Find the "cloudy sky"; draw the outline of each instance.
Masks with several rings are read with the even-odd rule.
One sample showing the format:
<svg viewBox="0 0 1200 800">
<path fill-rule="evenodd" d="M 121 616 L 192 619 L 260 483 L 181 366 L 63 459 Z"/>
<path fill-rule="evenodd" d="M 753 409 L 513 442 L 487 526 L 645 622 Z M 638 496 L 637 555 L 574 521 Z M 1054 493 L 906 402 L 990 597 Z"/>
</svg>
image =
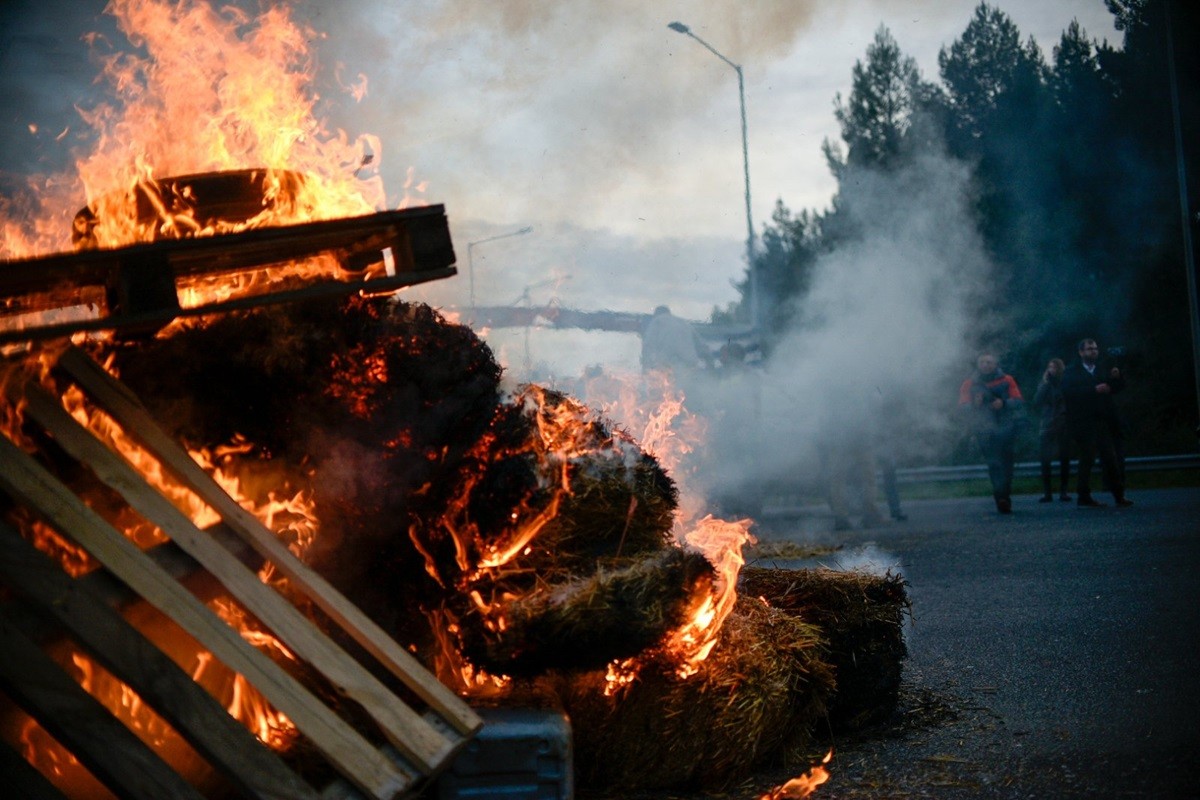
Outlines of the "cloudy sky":
<svg viewBox="0 0 1200 800">
<path fill-rule="evenodd" d="M 442 306 L 467 305 L 468 267 L 475 273 L 478 304 L 556 301 L 566 306 L 646 312 L 662 302 L 696 320 L 737 297 L 730 283 L 742 275 L 746 225 L 738 89 L 735 71 L 692 39 L 666 28 L 678 20 L 744 70 L 753 220 L 758 231 L 779 198 L 792 209 L 826 208 L 834 188 L 821 154 L 821 140 L 838 136 L 833 97 L 849 92 L 851 69 L 883 24 L 929 79 L 937 78 L 937 53 L 962 33 L 977 3 L 972 0 L 795 0 L 656 2 L 579 0 L 474 2 L 344 0 L 336 5 L 314 1 L 294 3 L 296 16 L 324 35 L 315 48 L 322 69 L 350 83 L 365 75 L 368 94 L 357 103 L 346 94 L 330 97 L 332 123 L 354 135 L 374 133 L 382 144 L 378 166 L 393 204 L 419 184 L 418 198 L 447 206 L 462 275 L 420 290 L 419 297 Z M 65 148 L 53 136 L 72 121 L 75 106 L 97 90 L 82 33 L 103 26 L 103 2 L 5 1 L 0 38 L 0 144 L 7 177 L 52 162 Z M 995 0 L 1026 36 L 1033 36 L 1048 57 L 1062 30 L 1075 18 L 1093 38 L 1120 42 L 1102 0 Z M 571 351 L 570 365 L 597 360 L 611 346 L 626 360 L 634 345 L 618 337 L 534 338 L 532 361 L 552 359 L 551 351 Z M 468 265 L 468 243 L 528 227 L 533 232 L 474 246 Z M 497 336 L 510 361 L 525 341 Z"/>
</svg>

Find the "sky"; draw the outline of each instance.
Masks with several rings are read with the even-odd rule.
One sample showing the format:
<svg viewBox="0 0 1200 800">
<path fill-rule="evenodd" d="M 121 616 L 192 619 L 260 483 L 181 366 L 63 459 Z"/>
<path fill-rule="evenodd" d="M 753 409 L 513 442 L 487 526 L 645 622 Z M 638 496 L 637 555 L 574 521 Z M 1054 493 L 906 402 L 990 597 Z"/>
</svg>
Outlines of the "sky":
<svg viewBox="0 0 1200 800">
<path fill-rule="evenodd" d="M 852 67 L 884 24 L 929 80 L 937 77 L 937 53 L 963 32 L 977 3 L 852 0 L 848 2 L 665 2 L 568 0 L 556 3 L 433 3 L 400 5 L 386 12 L 370 2 L 350 6 L 367 12 L 339 14 L 329 42 L 349 64 L 351 47 L 369 82 L 368 96 L 354 112 L 363 126 L 382 136 L 390 169 L 413 168 L 431 200 L 446 203 L 459 244 L 533 225 L 534 233 L 473 248 L 478 302 L 511 302 L 528 283 L 552 282 L 534 293 L 535 303 L 554 298 L 566 305 L 647 312 L 660 301 L 697 320 L 737 297 L 730 282 L 743 274 L 746 231 L 740 109 L 736 72 L 693 39 L 668 29 L 667 22 L 680 21 L 744 71 L 752 223 L 759 232 L 779 199 L 792 209 L 826 209 L 835 188 L 821 152 L 822 141 L 840 136 L 833 110 L 835 95 L 849 93 Z M 998 4 L 1047 54 L 1073 18 L 1094 38 L 1120 41 L 1102 0 L 1001 0 Z"/>
<path fill-rule="evenodd" d="M 406 196 L 446 206 L 459 263 L 460 276 L 413 290 L 412 297 L 449 309 L 466 307 L 472 274 L 479 305 L 556 302 L 567 307 L 643 312 L 665 303 L 678 314 L 698 321 L 738 298 L 732 284 L 745 270 L 746 210 L 737 72 L 694 40 L 666 27 L 678 20 L 744 71 L 752 223 L 758 233 L 779 199 L 792 210 L 826 208 L 836 187 L 821 154 L 822 140 L 839 138 L 833 98 L 849 93 L 852 68 L 883 24 L 929 80 L 937 78 L 937 53 L 963 32 L 977 3 L 967 0 L 843 0 L 839 2 L 701 0 L 670 2 L 563 0 L 559 2 L 318 2 L 293 2 L 294 15 L 322 36 L 314 47 L 320 69 L 346 84 L 365 81 L 365 97 L 333 92 L 326 99 L 333 127 L 378 137 L 377 167 L 393 205 Z M 99 91 L 82 33 L 103 26 L 103 2 L 8 0 L 0 18 L 0 165 L 9 176 L 43 167 L 66 149 L 53 137 L 66 126 L 80 127 L 76 108 Z M 561 375 L 596 361 L 629 365 L 638 355 L 635 338 L 611 333 L 495 331 L 487 335 L 513 369 L 538 364 Z M 1048 58 L 1063 29 L 1075 18 L 1094 39 L 1120 40 L 1102 0 L 996 0 L 1026 36 L 1033 36 Z"/>
</svg>

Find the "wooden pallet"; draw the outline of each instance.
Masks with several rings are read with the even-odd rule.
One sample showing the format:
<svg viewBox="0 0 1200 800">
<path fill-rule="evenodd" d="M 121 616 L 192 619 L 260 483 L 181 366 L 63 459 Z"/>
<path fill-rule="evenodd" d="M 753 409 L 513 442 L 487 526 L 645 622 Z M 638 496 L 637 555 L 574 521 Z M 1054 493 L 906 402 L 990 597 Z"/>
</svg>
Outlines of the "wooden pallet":
<svg viewBox="0 0 1200 800">
<path fill-rule="evenodd" d="M 370 619 L 299 559 L 224 490 L 155 422 L 134 395 L 83 352 L 71 347 L 57 360 L 56 373 L 69 379 L 180 481 L 222 516 L 222 526 L 273 566 L 363 650 L 359 658 L 376 662 L 374 672 L 335 642 L 208 531 L 199 529 L 131 466 L 73 418 L 57 399 L 33 381 L 8 383 L 6 400 L 21 408 L 27 424 L 35 424 L 74 460 L 84 465 L 201 567 L 302 661 L 368 715 L 387 742 L 371 742 L 302 683 L 246 641 L 153 559 L 97 514 L 34 457 L 0 435 L 0 489 L 85 550 L 135 594 L 170 618 L 229 668 L 245 677 L 276 709 L 286 715 L 343 779 L 319 796 L 392 798 L 412 793 L 441 771 L 482 724 L 478 716 Z M 91 655 L 134 690 L 243 793 L 254 798 L 317 798 L 317 793 L 239 724 L 81 581 L 69 578 L 7 526 L 0 528 L 0 579 L 19 597 L 48 613 Z M 11 603 L 0 609 L 0 682 L 11 696 L 121 798 L 197 797 L 197 793 L 53 663 L 22 630 Z M 380 667 L 406 687 L 404 700 L 378 677 Z"/>
<path fill-rule="evenodd" d="M 0 261 L 0 346 L 63 337 L 79 332 L 110 330 L 138 335 L 150 333 L 179 317 L 206 315 L 318 297 L 392 293 L 399 289 L 456 275 L 455 258 L 444 207 L 439 205 L 345 218 L 247 230 L 215 236 L 163 240 L 117 248 L 53 254 L 16 261 Z M 242 272 L 282 264 L 320 254 L 340 265 L 337 272 L 293 279 L 285 288 L 267 290 L 186 308 L 180 305 L 178 285 L 187 278 L 223 276 L 227 280 Z M 66 310 L 95 302 L 97 311 L 72 320 Z M 373 275 L 365 268 L 373 264 L 387 264 L 384 275 Z"/>
</svg>

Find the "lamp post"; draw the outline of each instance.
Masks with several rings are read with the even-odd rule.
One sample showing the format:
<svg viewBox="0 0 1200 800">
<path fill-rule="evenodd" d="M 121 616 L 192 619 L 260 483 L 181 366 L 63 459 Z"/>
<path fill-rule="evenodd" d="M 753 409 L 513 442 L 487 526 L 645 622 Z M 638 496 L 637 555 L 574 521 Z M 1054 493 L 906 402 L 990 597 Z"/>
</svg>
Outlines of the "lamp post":
<svg viewBox="0 0 1200 800">
<path fill-rule="evenodd" d="M 518 230 L 489 237 L 476 241 L 468 242 L 468 261 L 469 283 L 469 306 L 473 312 L 475 308 L 475 287 L 473 261 L 473 250 L 475 246 L 500 239 L 528 234 L 533 230 L 532 226 L 527 226 Z"/>
<path fill-rule="evenodd" d="M 742 143 L 745 191 L 745 207 L 747 230 L 746 253 L 749 283 L 750 319 L 752 328 L 757 330 L 759 323 L 759 291 L 757 271 L 754 258 L 754 247 L 755 237 L 751 211 L 750 177 L 748 159 L 748 140 L 743 71 L 741 66 L 733 62 L 691 31 L 689 27 L 675 20 L 667 25 L 669 29 L 691 37 L 724 62 L 734 69 L 737 75 L 740 106 Z"/>
</svg>

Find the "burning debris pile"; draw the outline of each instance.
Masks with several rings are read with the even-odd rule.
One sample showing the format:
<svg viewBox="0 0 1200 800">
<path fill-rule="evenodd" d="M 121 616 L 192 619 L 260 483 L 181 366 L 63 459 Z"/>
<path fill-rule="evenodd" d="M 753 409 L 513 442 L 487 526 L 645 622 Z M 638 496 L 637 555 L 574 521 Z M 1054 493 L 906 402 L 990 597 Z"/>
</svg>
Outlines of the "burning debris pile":
<svg viewBox="0 0 1200 800">
<path fill-rule="evenodd" d="M 592 785 L 638 788 L 729 782 L 766 760 L 808 747 L 827 715 L 849 726 L 880 718 L 892 710 L 903 651 L 900 618 L 906 600 L 900 580 L 841 573 L 746 569 L 736 602 L 729 573 L 718 570 L 720 558 L 677 542 L 678 488 L 663 466 L 628 434 L 567 395 L 530 384 L 503 394 L 500 368 L 487 347 L 466 327 L 448 323 L 426 305 L 354 297 L 277 305 L 202 320 L 155 339 L 95 344 L 93 356 L 118 374 L 168 432 L 237 480 L 244 500 L 258 506 L 282 491 L 307 498 L 320 533 L 304 546 L 304 558 L 454 687 L 482 705 L 554 705 L 573 720 L 578 778 Z M 733 555 L 747 538 L 738 527 Z"/>
<path fill-rule="evenodd" d="M 280 6 L 254 22 L 197 4 L 120 0 L 111 10 L 145 54 L 109 60 L 107 77 L 126 94 L 119 123 L 78 166 L 76 179 L 44 182 L 71 197 L 38 197 L 46 212 L 5 237 L 3 272 L 4 312 L 17 320 L 0 331 L 0 342 L 22 346 L 37 317 L 72 308 L 85 318 L 42 328 L 38 338 L 57 340 L 13 357 L 14 371 L 37 373 L 43 388 L 116 451 L 102 414 L 56 383 L 48 370 L 67 334 L 120 329 L 126 338 L 92 339 L 80 346 L 122 380 L 164 430 L 245 509 L 442 680 L 477 705 L 548 705 L 570 714 L 579 781 L 626 789 L 729 783 L 765 761 L 801 751 L 829 719 L 850 727 L 890 713 L 904 651 L 900 619 L 907 602 L 901 580 L 852 574 L 747 569 L 739 576 L 750 523 L 699 518 L 672 477 L 660 420 L 638 439 L 568 395 L 530 384 L 505 392 L 495 356 L 473 332 L 428 308 L 385 296 L 400 287 L 453 274 L 453 253 L 441 209 L 385 212 L 375 140 L 329 134 L 311 114 L 318 94 L 308 89 L 308 44 L 316 39 Z M 141 549 L 163 543 L 163 532 L 115 501 L 109 486 L 62 454 L 52 434 L 31 441 L 14 404 L 5 431 Z M 92 567 L 84 550 L 31 520 L 1 495 L 4 518 L 76 576 Z M 258 720 L 235 716 L 287 759 L 303 761 L 307 746 L 283 713 L 256 695 Z M 336 639 L 347 636 L 268 562 L 258 578 L 289 595 Z M 237 631 L 259 647 L 286 650 L 249 612 Z M 189 495 L 196 527 L 236 517 Z M 154 466 L 128 459 L 159 490 Z M 61 248 L 69 231 L 75 255 L 42 256 Z M 436 771 L 440 753 L 428 753 L 426 774 Z M 186 668 L 203 672 L 205 652 Z M 81 183 L 89 205 L 77 213 Z"/>
</svg>

